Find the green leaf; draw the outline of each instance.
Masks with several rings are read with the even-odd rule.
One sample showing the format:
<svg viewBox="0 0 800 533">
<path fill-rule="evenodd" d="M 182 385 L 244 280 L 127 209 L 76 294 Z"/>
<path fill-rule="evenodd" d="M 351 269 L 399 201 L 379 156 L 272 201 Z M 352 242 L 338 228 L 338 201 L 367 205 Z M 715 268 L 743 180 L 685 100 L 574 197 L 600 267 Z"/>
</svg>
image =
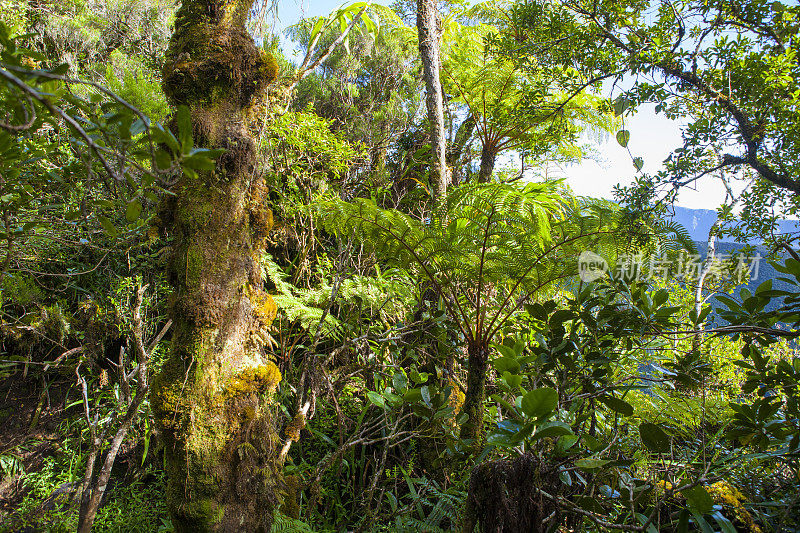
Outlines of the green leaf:
<svg viewBox="0 0 800 533">
<path fill-rule="evenodd" d="M 580 459 L 575 462 L 575 466 L 585 470 L 592 470 L 597 469 L 602 467 L 610 462 L 609 460 L 596 459 L 590 458 L 586 458 L 584 459 Z"/>
<path fill-rule="evenodd" d="M 709 513 L 713 510 L 714 502 L 713 500 L 706 490 L 701 486 L 695 486 L 695 487 L 681 491 L 681 493 L 685 496 L 690 507 L 699 514 L 704 514 Z"/>
<path fill-rule="evenodd" d="M 577 444 L 579 437 L 574 435 L 566 435 L 561 438 L 558 441 L 556 448 L 559 452 L 563 453 L 565 452 Z"/>
<path fill-rule="evenodd" d="M 522 400 L 522 409 L 524 413 L 530 417 L 538 418 L 542 418 L 548 415 L 554 411 L 558 404 L 558 394 L 554 389 L 547 387 L 533 390 L 525 394 Z"/>
<path fill-rule="evenodd" d="M 517 389 L 521 385 L 523 380 L 523 376 L 519 375 L 515 375 L 505 370 L 502 375 L 502 380 L 507 384 L 510 389 Z"/>
<path fill-rule="evenodd" d="M 632 102 L 631 100 L 624 96 L 620 96 L 614 100 L 613 104 L 613 108 L 615 116 L 618 117 L 620 116 L 631 106 Z"/>
<path fill-rule="evenodd" d="M 181 153 L 180 144 L 179 142 L 171 132 L 167 130 L 160 124 L 156 123 L 151 130 L 152 135 L 155 142 L 164 144 L 170 148 L 175 154 Z"/>
<path fill-rule="evenodd" d="M 216 162 L 212 159 L 200 154 L 195 155 L 185 156 L 181 161 L 182 168 L 189 168 L 194 170 L 207 171 L 213 171 L 216 166 Z"/>
<path fill-rule="evenodd" d="M 64 63 L 57 66 L 49 71 L 51 74 L 60 75 L 64 75 L 68 73 L 70 68 L 68 63 Z"/>
<path fill-rule="evenodd" d="M 493 360 L 493 365 L 498 373 L 508 372 L 512 374 L 516 374 L 520 370 L 521 366 L 516 358 L 510 357 L 501 357 Z"/>
<path fill-rule="evenodd" d="M 689 519 L 689 512 L 684 508 L 680 513 L 679 518 L 678 527 L 677 525 L 676 533 L 688 533 Z"/>
<path fill-rule="evenodd" d="M 618 398 L 611 396 L 602 396 L 597 399 L 611 409 L 621 414 L 626 417 L 630 416 L 634 413 L 634 409 L 632 405 Z"/>
<path fill-rule="evenodd" d="M 722 533 L 737 533 L 736 529 L 730 520 L 729 520 L 723 515 L 718 511 L 714 511 L 711 515 L 719 525 L 721 529 Z"/>
<path fill-rule="evenodd" d="M 631 135 L 629 130 L 620 130 L 616 135 L 616 139 L 619 144 L 623 147 L 627 147 L 629 143 Z"/>
<path fill-rule="evenodd" d="M 320 16 L 316 21 L 309 36 L 309 41 L 313 41 L 314 39 L 319 33 L 323 26 L 326 21 L 326 19 Z"/>
<path fill-rule="evenodd" d="M 419 388 L 414 388 L 407 391 L 403 396 L 404 401 L 409 403 L 413 403 L 421 401 L 422 399 L 421 393 Z"/>
<path fill-rule="evenodd" d="M 142 211 L 142 206 L 141 202 L 138 198 L 134 198 L 128 205 L 126 211 L 126 220 L 130 223 L 136 221 L 139 217 Z"/>
<path fill-rule="evenodd" d="M 568 436 L 572 436 L 573 434 L 569 425 L 560 421 L 550 421 L 538 427 L 535 434 L 533 436 L 532 440 L 536 440 L 547 437 Z"/>
<path fill-rule="evenodd" d="M 392 382 L 394 387 L 397 392 L 402 392 L 406 390 L 408 385 L 407 379 L 404 373 L 398 372 L 393 375 Z"/>
<path fill-rule="evenodd" d="M 590 512 L 603 515 L 607 512 L 598 501 L 597 498 L 589 496 L 576 496 L 572 498 L 578 506 L 583 509 Z"/>
<path fill-rule="evenodd" d="M 176 119 L 182 154 L 189 154 L 193 147 L 192 126 L 190 112 L 188 107 L 183 104 L 178 107 Z"/>
<path fill-rule="evenodd" d="M 645 422 L 639 426 L 639 431 L 643 444 L 650 450 L 656 453 L 667 453 L 670 449 L 670 441 L 669 437 L 661 428 L 654 424 Z"/>
<path fill-rule="evenodd" d="M 119 232 L 112 222 L 106 217 L 98 214 L 97 218 L 104 230 L 109 236 L 114 237 L 118 236 Z"/>
<path fill-rule="evenodd" d="M 692 511 L 692 516 L 697 524 L 704 533 L 715 533 L 714 529 L 713 529 L 703 517 L 702 515 L 696 512 Z"/>
<path fill-rule="evenodd" d="M 159 170 L 164 170 L 170 167 L 172 163 L 172 158 L 170 154 L 166 151 L 160 148 L 155 151 L 155 161 L 156 165 Z"/>
<path fill-rule="evenodd" d="M 639 157 L 635 157 L 633 161 L 634 168 L 635 168 L 637 172 L 641 171 L 644 165 L 644 163 L 643 158 Z"/>
<path fill-rule="evenodd" d="M 428 385 L 421 387 L 420 390 L 421 397 L 423 401 L 428 407 L 432 407 L 430 392 Z"/>
<path fill-rule="evenodd" d="M 512 359 L 516 359 L 517 354 L 513 347 L 504 345 L 495 345 L 496 349 L 500 352 L 501 356 L 507 358 Z"/>
<path fill-rule="evenodd" d="M 367 394 L 368 400 L 374 405 L 381 408 L 385 408 L 385 399 L 381 395 L 374 391 L 368 391 Z"/>
</svg>

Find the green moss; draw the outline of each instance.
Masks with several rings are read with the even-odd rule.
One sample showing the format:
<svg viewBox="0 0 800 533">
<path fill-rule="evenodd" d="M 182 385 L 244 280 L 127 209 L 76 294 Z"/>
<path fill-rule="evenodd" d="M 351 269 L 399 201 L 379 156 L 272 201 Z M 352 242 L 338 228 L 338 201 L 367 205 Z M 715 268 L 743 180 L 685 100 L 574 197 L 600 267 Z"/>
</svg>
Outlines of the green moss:
<svg viewBox="0 0 800 533">
<path fill-rule="evenodd" d="M 203 252 L 197 244 L 190 244 L 187 249 L 185 255 L 186 259 L 185 282 L 187 289 L 192 290 L 197 289 L 199 285 L 201 275 L 205 264 Z"/>
<path fill-rule="evenodd" d="M 187 187 L 184 193 L 186 197 L 191 199 L 191 202 L 186 202 L 180 208 L 177 214 L 177 221 L 186 226 L 196 228 L 201 228 L 207 225 L 214 213 L 214 201 L 209 197 L 205 186 L 200 184 L 186 184 L 192 187 Z M 190 181 L 188 177 L 186 181 Z"/>
<path fill-rule="evenodd" d="M 265 327 L 270 325 L 277 315 L 277 306 L 273 298 L 267 293 L 259 289 L 254 289 L 248 284 L 247 291 L 247 295 L 252 307 L 254 315 L 261 325 Z"/>
<path fill-rule="evenodd" d="M 189 508 L 190 514 L 197 517 L 203 524 L 215 524 L 221 522 L 224 515 L 224 507 L 220 506 L 212 499 L 202 499 L 202 500 L 191 502 Z"/>
<path fill-rule="evenodd" d="M 300 509 L 299 500 L 302 487 L 300 478 L 296 475 L 289 475 L 284 477 L 284 489 L 282 492 L 282 503 L 279 512 L 288 517 L 294 519 L 299 519 L 300 513 Z"/>
<path fill-rule="evenodd" d="M 30 277 L 16 273 L 14 274 L 5 274 L 0 277 L 0 305 L 4 302 L 12 302 L 24 306 L 42 300 L 43 295 L 41 290 Z"/>
<path fill-rule="evenodd" d="M 159 373 L 154 377 L 150 392 L 150 401 L 156 421 L 164 428 L 173 431 L 180 431 L 184 423 L 184 418 L 188 413 L 190 401 L 188 396 L 197 366 L 186 362 L 191 361 L 202 351 L 204 345 L 202 332 L 197 328 L 189 328 L 184 325 L 178 325 L 174 333 L 173 344 L 173 352 L 163 365 Z"/>
<path fill-rule="evenodd" d="M 278 64 L 273 54 L 264 50 L 261 50 L 261 72 L 267 84 L 276 80 L 278 76 L 279 70 Z"/>
<path fill-rule="evenodd" d="M 275 59 L 268 53 L 256 47 L 252 39 L 244 29 L 234 24 L 214 21 L 195 9 L 179 10 L 177 15 L 176 30 L 173 36 L 162 73 L 164 92 L 174 104 L 212 104 L 221 100 L 233 101 L 245 108 L 250 102 L 251 98 L 277 77 L 278 68 Z"/>
<path fill-rule="evenodd" d="M 281 379 L 280 370 L 272 363 L 249 362 L 255 328 L 273 321 L 276 309 L 271 297 L 261 290 L 253 256 L 253 212 L 242 210 L 256 161 L 255 144 L 249 128 L 248 112 L 264 98 L 264 87 L 278 75 L 274 58 L 257 47 L 243 26 L 247 11 L 241 2 L 211 0 L 184 3 L 176 15 L 175 30 L 163 67 L 163 90 L 173 104 L 189 104 L 196 144 L 227 150 L 217 161 L 216 170 L 183 177 L 173 212 L 174 253 L 169 274 L 175 287 L 173 352 L 169 366 L 152 393 L 154 413 L 159 426 L 165 429 L 170 508 L 177 531 L 268 531 L 281 474 L 275 461 L 279 441 L 269 402 Z M 271 226 L 271 213 L 263 212 L 254 218 Z M 239 312 L 247 308 L 248 298 L 253 314 Z"/>
<path fill-rule="evenodd" d="M 234 376 L 226 385 L 223 393 L 226 398 L 230 398 L 255 393 L 259 394 L 266 393 L 273 393 L 282 379 L 281 373 L 277 366 L 270 362 L 266 364 L 247 368 Z"/>
</svg>

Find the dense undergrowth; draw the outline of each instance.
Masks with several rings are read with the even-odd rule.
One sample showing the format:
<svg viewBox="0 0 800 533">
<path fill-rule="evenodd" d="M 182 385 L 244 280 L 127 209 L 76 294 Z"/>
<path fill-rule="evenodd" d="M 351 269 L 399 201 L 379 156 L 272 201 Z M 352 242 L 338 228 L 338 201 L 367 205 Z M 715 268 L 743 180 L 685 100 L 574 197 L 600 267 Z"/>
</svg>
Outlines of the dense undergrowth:
<svg viewBox="0 0 800 533">
<path fill-rule="evenodd" d="M 180 262 L 177 216 L 203 218 L 209 212 L 179 212 L 178 202 L 223 187 L 238 143 L 254 154 L 242 198 L 254 231 L 249 278 L 237 293 L 257 320 L 242 351 L 270 365 L 242 367 L 207 399 L 237 415 L 246 434 L 252 420 L 270 420 L 273 455 L 257 469 L 267 478 L 271 531 L 506 531 L 713 531 L 788 532 L 800 529 L 800 358 L 797 353 L 800 265 L 793 235 L 772 235 L 771 259 L 789 290 L 774 290 L 769 279 L 750 292 L 740 267 L 753 257 L 690 264 L 694 246 L 685 230 L 665 218 L 656 175 L 620 192 L 620 203 L 583 197 L 549 174 L 554 165 L 592 155 L 586 139 L 614 133 L 624 147 L 631 140 L 623 121 L 636 104 L 656 100 L 670 113 L 696 118 L 662 88 L 642 84 L 609 102 L 589 75 L 621 64 L 643 70 L 649 56 L 599 50 L 574 71 L 567 68 L 581 39 L 599 38 L 585 11 L 560 11 L 555 3 L 442 5 L 443 89 L 448 97 L 450 191 L 432 198 L 428 128 L 420 94 L 420 67 L 408 3 L 364 8 L 359 4 L 293 27 L 289 33 L 322 64 L 300 77 L 252 12 L 248 28 L 278 71 L 258 105 L 260 123 L 216 151 L 194 145 L 213 137 L 205 102 L 171 108 L 159 85 L 175 10 L 173 3 L 83 0 L 61 4 L 0 0 L 2 126 L 0 132 L 0 531 L 84 531 L 91 498 L 98 497 L 91 531 L 182 531 L 184 517 L 225 524 L 226 512 L 204 498 L 188 513 L 169 497 L 170 455 L 179 445 L 197 372 L 224 372 L 202 360 L 174 361 L 186 339 L 209 343 L 177 330 L 181 282 L 219 265 Z M 692 14 L 721 10 L 760 36 L 766 38 L 752 17 L 768 20 L 782 46 L 795 50 L 794 7 L 757 2 L 744 15 L 689 2 Z M 765 227 L 774 213 L 758 212 L 772 198 L 791 216 L 797 193 L 760 181 L 741 198 L 749 227 Z M 508 45 L 570 30 L 577 41 L 552 51 Z M 212 323 L 225 307 L 216 287 L 203 286 L 198 301 L 219 304 L 212 311 L 196 304 L 196 322 Z M 610 272 L 588 278 L 577 267 L 586 250 L 603 260 Z M 717 157 L 697 141 L 711 125 L 699 121 L 686 130 L 703 164 Z M 232 462 L 258 457 L 256 448 L 244 437 L 229 455 Z M 796 60 L 784 58 L 765 77 L 793 79 Z M 737 202 L 730 187 L 715 231 L 722 233 Z M 676 176 L 703 170 L 674 157 L 667 167 Z M 521 171 L 496 156 L 505 151 L 522 157 Z M 198 485 L 226 484 L 189 469 Z M 177 77 L 191 58 L 171 58 Z M 148 389 L 168 372 L 171 387 Z M 654 25 L 652 46 L 670 32 Z M 645 258 L 636 270 L 624 267 L 630 256 Z M 627 24 L 611 7 L 608 24 Z"/>
</svg>

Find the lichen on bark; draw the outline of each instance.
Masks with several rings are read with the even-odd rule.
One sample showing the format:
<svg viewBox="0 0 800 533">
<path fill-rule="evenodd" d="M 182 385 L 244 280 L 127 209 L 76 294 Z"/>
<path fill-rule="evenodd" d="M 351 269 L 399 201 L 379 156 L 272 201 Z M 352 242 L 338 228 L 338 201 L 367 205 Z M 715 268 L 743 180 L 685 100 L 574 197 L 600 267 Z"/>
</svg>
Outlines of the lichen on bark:
<svg viewBox="0 0 800 533">
<path fill-rule="evenodd" d="M 263 184 L 253 183 L 256 149 L 254 136 L 266 114 L 264 93 L 277 71 L 273 57 L 257 47 L 244 28 L 252 1 L 186 0 L 177 12 L 174 31 L 163 70 L 163 87 L 172 104 L 190 106 L 195 145 L 225 149 L 214 171 L 181 179 L 166 216 L 175 239 L 168 274 L 174 289 L 172 313 L 175 324 L 170 358 L 152 385 L 151 398 L 155 419 L 164 436 L 168 479 L 167 499 L 176 531 L 268 531 L 282 484 L 276 461 L 278 440 L 271 399 L 282 376 L 265 351 L 262 333 L 275 316 L 275 304 L 263 288 L 259 259 L 261 242 L 273 223 L 271 213 L 264 203 Z"/>
</svg>

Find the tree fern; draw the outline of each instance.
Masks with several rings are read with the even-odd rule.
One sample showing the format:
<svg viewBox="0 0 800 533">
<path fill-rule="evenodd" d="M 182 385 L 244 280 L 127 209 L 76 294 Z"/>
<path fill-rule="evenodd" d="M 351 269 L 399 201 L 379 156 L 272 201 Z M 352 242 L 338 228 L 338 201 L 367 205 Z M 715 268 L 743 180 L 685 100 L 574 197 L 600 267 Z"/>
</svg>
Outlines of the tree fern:
<svg viewBox="0 0 800 533">
<path fill-rule="evenodd" d="M 442 303 L 466 339 L 468 352 L 468 384 L 463 410 L 469 418 L 462 428 L 462 436 L 476 438 L 482 431 L 482 408 L 488 359 L 488 347 L 493 337 L 524 302 L 554 283 L 577 274 L 577 258 L 582 250 L 613 239 L 617 220 L 615 211 L 601 204 L 572 198 L 557 181 L 520 186 L 500 184 L 465 184 L 453 190 L 427 218 L 419 220 L 396 210 L 381 209 L 371 200 L 359 199 L 351 203 L 336 199 L 319 202 L 316 207 L 317 218 L 328 232 L 360 241 L 391 265 L 406 268 L 422 279 L 427 279 L 442 298 Z"/>
<path fill-rule="evenodd" d="M 524 186 L 493 184 L 467 184 L 453 190 L 428 219 L 420 220 L 398 211 L 381 209 L 370 199 L 358 199 L 351 203 L 336 199 L 320 202 L 317 206 L 317 215 L 327 231 L 343 236 L 354 236 L 391 265 L 409 269 L 420 277 L 430 280 L 445 299 L 451 313 L 468 339 L 484 341 L 501 325 L 494 319 L 492 330 L 486 330 L 486 314 L 491 306 L 484 294 L 489 287 L 500 296 L 500 309 L 528 296 L 552 282 L 576 274 L 579 251 L 591 244 L 612 239 L 611 229 L 616 222 L 615 211 L 606 206 L 568 197 L 557 182 L 528 184 Z"/>
<path fill-rule="evenodd" d="M 663 251 L 674 251 L 683 249 L 693 253 L 697 253 L 696 245 L 690 234 L 685 227 L 676 221 L 671 219 L 658 219 L 653 226 L 653 228 L 656 234 L 661 236 L 659 243 Z"/>
<path fill-rule="evenodd" d="M 524 303 L 560 281 L 575 278 L 579 254 L 585 250 L 615 250 L 627 244 L 619 232 L 621 210 L 606 202 L 574 197 L 556 181 L 521 185 L 489 183 L 485 184 L 466 184 L 452 190 L 427 218 L 420 220 L 395 210 L 379 208 L 372 200 L 358 199 L 353 202 L 331 199 L 318 202 L 314 208 L 318 219 L 326 231 L 348 239 L 355 238 L 390 265 L 407 269 L 419 278 L 428 280 L 466 339 L 468 355 L 468 384 L 463 409 L 469 419 L 462 428 L 462 437 L 475 438 L 481 433 L 483 414 L 482 407 L 490 341 Z"/>
</svg>

